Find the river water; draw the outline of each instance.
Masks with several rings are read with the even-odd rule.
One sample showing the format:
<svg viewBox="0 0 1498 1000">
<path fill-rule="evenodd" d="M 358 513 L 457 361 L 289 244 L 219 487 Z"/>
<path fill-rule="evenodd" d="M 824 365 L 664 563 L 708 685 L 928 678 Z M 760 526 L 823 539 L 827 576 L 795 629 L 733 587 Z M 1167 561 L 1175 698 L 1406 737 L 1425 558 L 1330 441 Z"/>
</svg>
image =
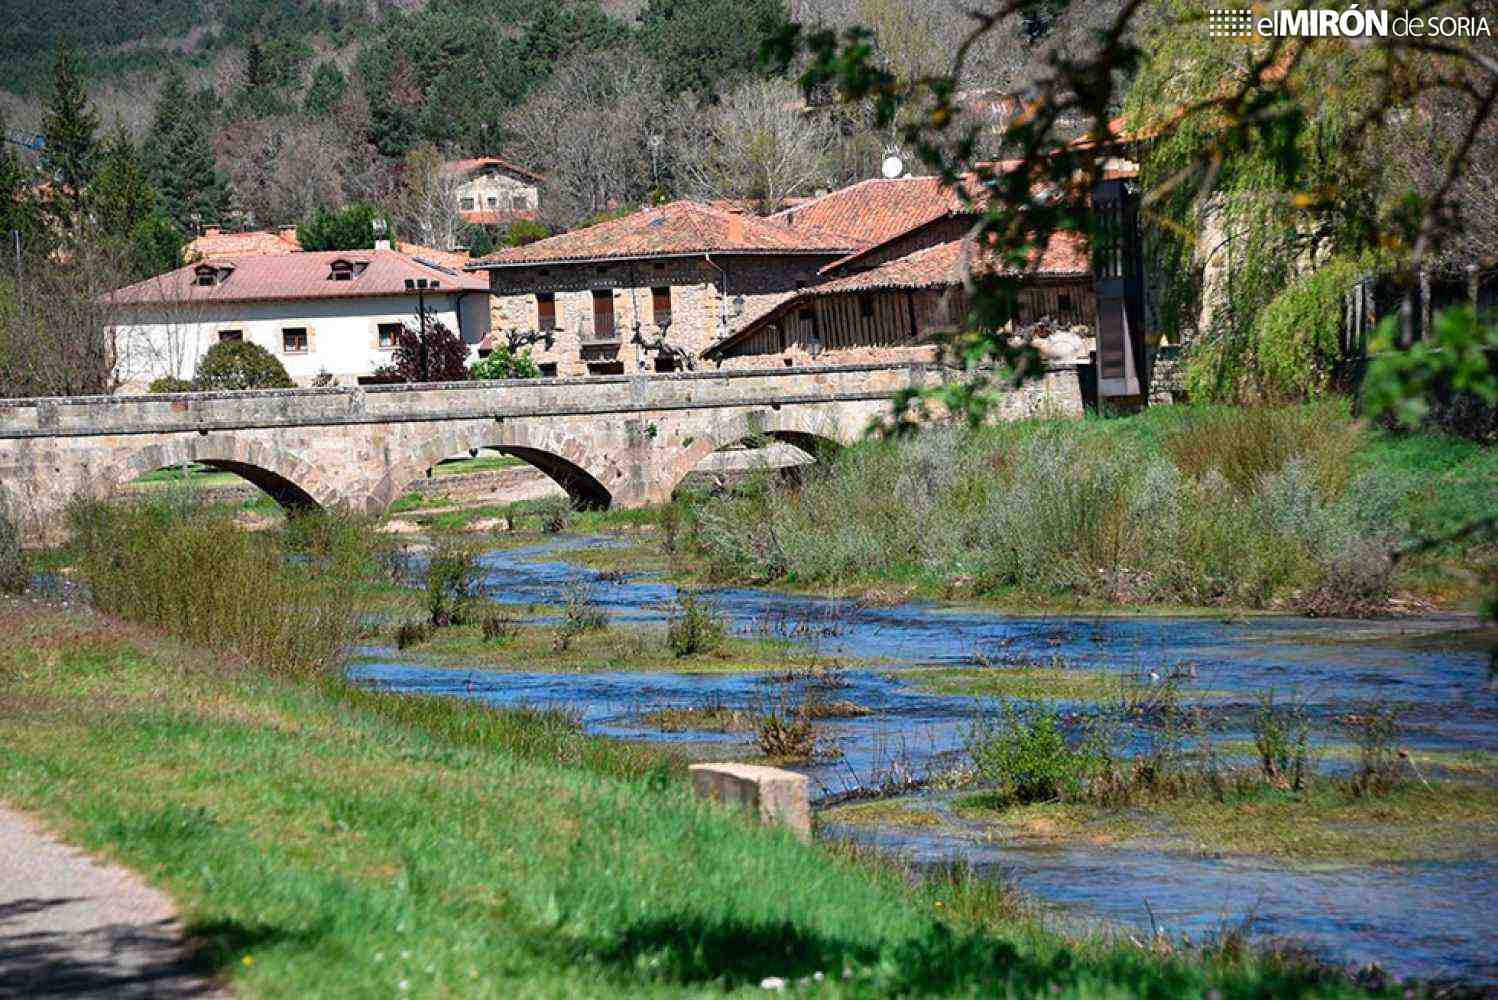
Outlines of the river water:
<svg viewBox="0 0 1498 1000">
<path fill-rule="evenodd" d="M 973 698 L 925 693 L 901 680 L 902 671 L 934 665 L 972 666 L 976 654 L 1047 662 L 1056 656 L 1073 667 L 1143 676 L 1188 666 L 1224 721 L 1219 740 L 1247 738 L 1246 715 L 1266 689 L 1296 702 L 1324 729 L 1336 718 L 1373 701 L 1397 709 L 1403 747 L 1450 751 L 1498 751 L 1498 695 L 1487 650 L 1451 631 L 1471 622 L 1457 618 L 1371 623 L 1282 618 L 1071 616 L 1032 617 L 914 601 L 885 608 L 746 588 L 721 588 L 712 592 L 737 632 L 790 636 L 821 654 L 879 662 L 848 669 L 834 696 L 873 710 L 870 715 L 828 723 L 835 751 L 804 767 L 820 798 L 894 778 L 924 776 L 953 762 L 980 703 Z M 1251 915 L 1256 935 L 1291 939 L 1335 963 L 1376 963 L 1397 977 L 1448 978 L 1498 985 L 1498 858 L 1420 864 L 1286 866 L 1267 861 L 1119 847 L 1017 847 L 996 841 L 947 812 L 950 822 L 932 831 L 826 825 L 826 833 L 868 841 L 927 862 L 960 856 L 1011 879 L 1073 918 L 1202 937 Z M 563 705 L 578 713 L 591 731 L 639 740 L 702 741 L 704 733 L 663 733 L 639 719 L 645 709 L 715 703 L 744 708 L 762 707 L 775 689 L 759 674 L 533 673 L 428 666 L 400 659 L 392 650 L 370 649 L 353 669 L 354 677 L 385 689 L 473 698 L 497 705 Z M 560 548 L 615 544 L 606 539 L 564 535 L 544 545 L 495 552 L 482 557 L 487 595 L 501 602 L 554 604 L 568 582 L 591 579 L 594 600 L 619 622 L 661 624 L 676 588 L 647 576 L 600 574 L 558 560 Z M 715 736 L 743 757 L 752 754 L 747 737 Z M 942 811 L 942 793 L 927 792 L 923 803 Z"/>
</svg>

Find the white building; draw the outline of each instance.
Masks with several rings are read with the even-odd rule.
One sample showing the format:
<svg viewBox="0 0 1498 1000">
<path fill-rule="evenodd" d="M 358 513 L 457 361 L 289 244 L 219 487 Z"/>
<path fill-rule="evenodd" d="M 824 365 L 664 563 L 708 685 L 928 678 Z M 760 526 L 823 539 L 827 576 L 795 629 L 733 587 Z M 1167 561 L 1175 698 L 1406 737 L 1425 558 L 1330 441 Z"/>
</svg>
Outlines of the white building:
<svg viewBox="0 0 1498 1000">
<path fill-rule="evenodd" d="M 458 181 L 455 193 L 460 217 L 467 223 L 485 225 L 501 225 L 520 219 L 535 219 L 539 210 L 540 188 L 545 182 L 544 176 L 496 157 L 480 157 L 444 163 L 444 172 Z"/>
<path fill-rule="evenodd" d="M 422 301 L 430 321 L 444 324 L 469 344 L 472 358 L 490 330 L 489 287 L 485 277 L 465 273 L 427 259 L 384 248 L 374 250 L 289 253 L 202 261 L 112 292 L 116 318 L 114 329 L 122 391 L 140 391 L 161 376 L 191 379 L 202 354 L 221 340 L 248 340 L 276 355 L 298 385 L 309 385 L 326 374 L 345 386 L 370 379 L 376 370 L 390 364 L 402 324 L 416 325 Z"/>
</svg>

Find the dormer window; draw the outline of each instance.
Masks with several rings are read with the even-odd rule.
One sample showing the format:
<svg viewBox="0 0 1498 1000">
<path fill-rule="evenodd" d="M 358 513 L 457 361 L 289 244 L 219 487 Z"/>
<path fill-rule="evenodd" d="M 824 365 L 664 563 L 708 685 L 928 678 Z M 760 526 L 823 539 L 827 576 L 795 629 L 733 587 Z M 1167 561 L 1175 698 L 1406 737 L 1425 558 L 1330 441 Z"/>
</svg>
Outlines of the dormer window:
<svg viewBox="0 0 1498 1000">
<path fill-rule="evenodd" d="M 330 265 L 329 280 L 338 281 L 350 281 L 364 272 L 367 267 L 367 261 L 358 260 L 336 259 Z"/>
<path fill-rule="evenodd" d="M 211 287 L 221 284 L 226 281 L 232 272 L 233 268 L 229 266 L 222 267 L 206 264 L 201 264 L 194 269 L 194 285 L 202 287 Z"/>
</svg>

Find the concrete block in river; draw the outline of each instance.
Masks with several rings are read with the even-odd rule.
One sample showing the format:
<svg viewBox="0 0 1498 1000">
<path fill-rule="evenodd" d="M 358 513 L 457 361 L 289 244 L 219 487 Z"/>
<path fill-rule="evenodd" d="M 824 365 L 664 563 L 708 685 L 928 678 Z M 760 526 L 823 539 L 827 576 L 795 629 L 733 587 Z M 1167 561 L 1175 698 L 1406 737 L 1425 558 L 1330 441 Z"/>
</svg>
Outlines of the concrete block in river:
<svg viewBox="0 0 1498 1000">
<path fill-rule="evenodd" d="M 693 788 L 697 795 L 746 809 L 756 814 L 762 823 L 786 826 L 802 839 L 808 841 L 811 837 L 808 778 L 804 775 L 768 766 L 729 763 L 707 763 L 690 766 Z"/>
</svg>

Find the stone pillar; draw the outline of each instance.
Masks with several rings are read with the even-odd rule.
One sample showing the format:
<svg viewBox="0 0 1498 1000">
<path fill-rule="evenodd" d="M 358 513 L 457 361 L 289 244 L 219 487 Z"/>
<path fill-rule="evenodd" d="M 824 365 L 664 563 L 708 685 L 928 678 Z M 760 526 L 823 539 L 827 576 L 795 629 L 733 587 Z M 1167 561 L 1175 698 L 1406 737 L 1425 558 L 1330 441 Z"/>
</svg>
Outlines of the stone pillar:
<svg viewBox="0 0 1498 1000">
<path fill-rule="evenodd" d="M 756 815 L 763 824 L 787 826 L 798 838 L 808 842 L 812 839 L 807 776 L 768 766 L 724 763 L 693 765 L 689 768 L 694 790 L 698 796 L 746 809 Z"/>
</svg>

